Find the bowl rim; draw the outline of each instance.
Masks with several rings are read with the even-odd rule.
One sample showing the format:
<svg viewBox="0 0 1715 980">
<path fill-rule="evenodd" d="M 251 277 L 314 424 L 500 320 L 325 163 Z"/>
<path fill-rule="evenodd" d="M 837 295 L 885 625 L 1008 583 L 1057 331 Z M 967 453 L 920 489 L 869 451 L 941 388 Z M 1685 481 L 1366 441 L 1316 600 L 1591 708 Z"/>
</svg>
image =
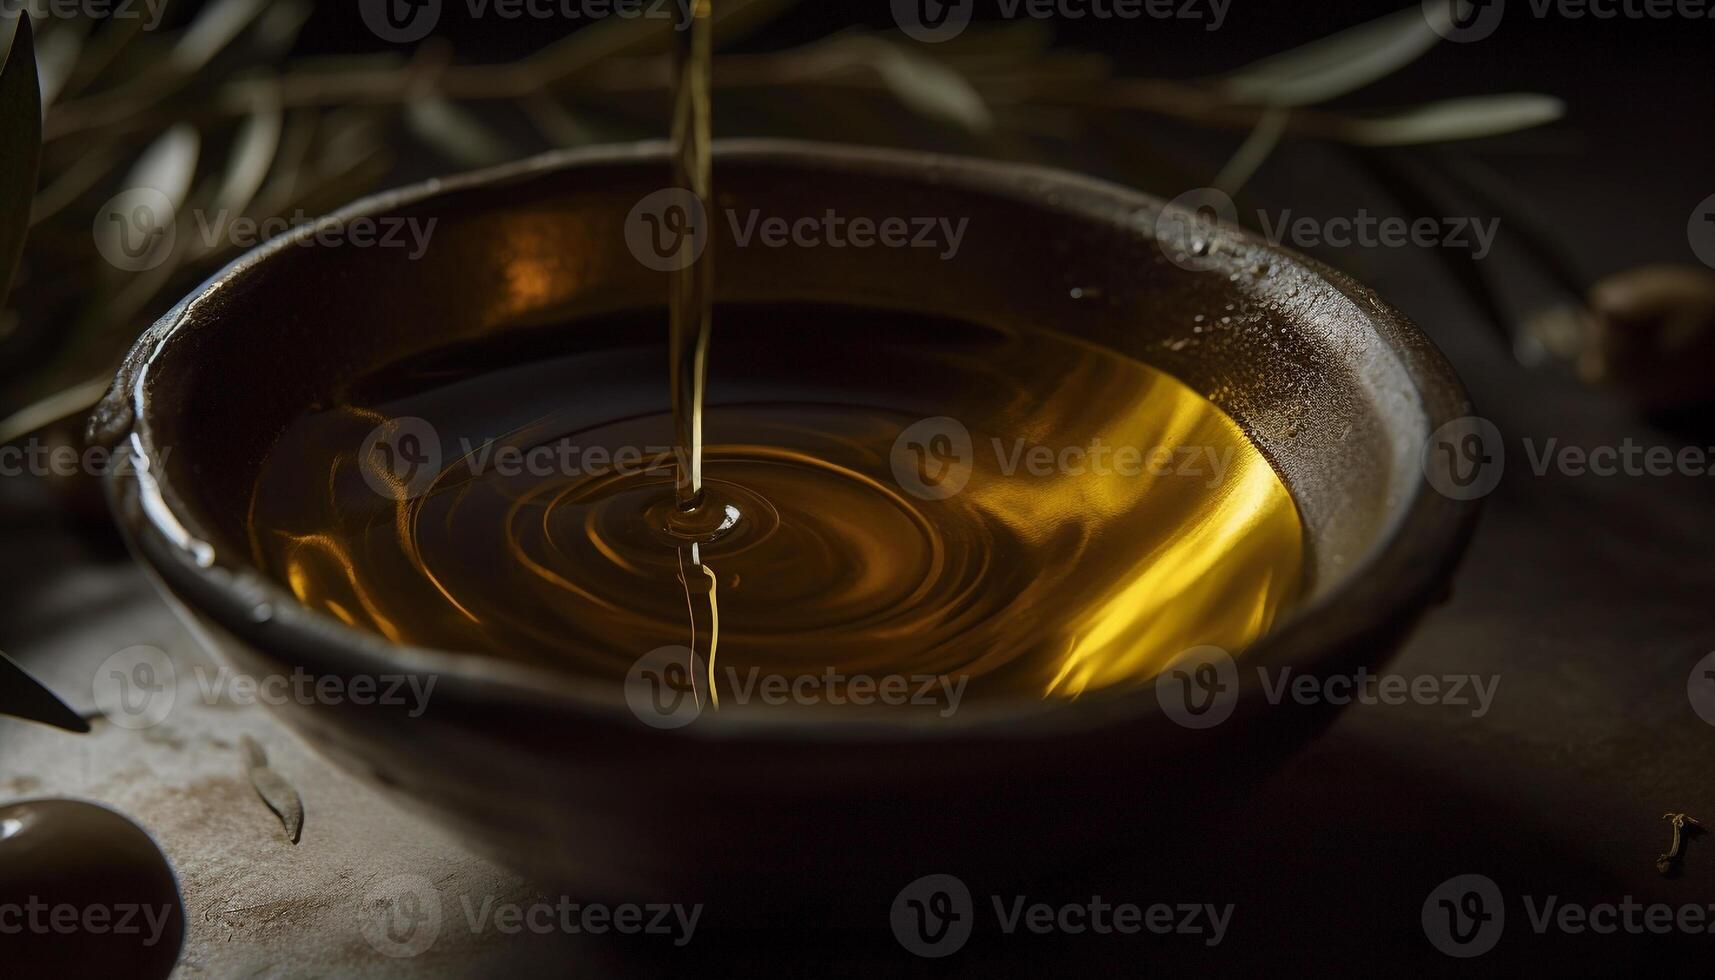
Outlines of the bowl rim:
<svg viewBox="0 0 1715 980">
<path fill-rule="evenodd" d="M 112 467 L 105 482 L 110 509 L 139 560 L 182 602 L 278 662 L 332 674 L 435 674 L 438 692 L 493 705 L 514 704 L 563 710 L 641 727 L 610 689 L 598 694 L 594 681 L 483 655 L 394 643 L 308 607 L 247 561 L 222 560 L 204 540 L 195 514 L 175 492 L 154 434 L 151 370 L 181 335 L 215 326 L 220 318 L 195 315 L 237 279 L 263 273 L 270 260 L 315 234 L 321 224 L 371 217 L 465 191 L 494 189 L 575 168 L 628 163 L 666 165 L 667 142 L 654 140 L 556 151 L 512 163 L 372 194 L 248 251 L 211 276 L 141 333 L 87 426 L 90 442 L 129 448 L 131 465 Z M 1481 501 L 1445 497 L 1424 480 L 1414 482 L 1403 510 L 1377 545 L 1333 588 L 1292 609 L 1283 622 L 1248 647 L 1242 659 L 1309 666 L 1366 643 L 1385 644 L 1389 635 L 1412 624 L 1443 590 L 1474 529 Z M 779 164 L 916 179 L 932 172 L 935 183 L 1004 196 L 1041 208 L 1045 190 L 1066 192 L 1051 206 L 1095 222 L 1169 206 L 1157 197 L 1094 177 L 1050 167 L 924 152 L 780 139 L 715 140 L 716 165 Z M 918 718 L 915 712 L 846 713 L 809 711 L 717 713 L 672 734 L 706 738 L 877 739 L 968 736 L 1009 738 L 1049 730 L 1084 730 L 1162 713 L 1151 683 L 1064 700 L 1010 701 L 964 708 L 949 718 Z M 1223 221 L 1219 233 L 1309 273 L 1351 303 L 1412 379 L 1411 402 L 1422 411 L 1428 432 L 1473 413 L 1465 390 L 1444 356 L 1416 326 L 1351 276 Z M 1106 203 L 1101 214 L 1087 201 Z M 266 632 L 265 644 L 249 634 Z"/>
</svg>

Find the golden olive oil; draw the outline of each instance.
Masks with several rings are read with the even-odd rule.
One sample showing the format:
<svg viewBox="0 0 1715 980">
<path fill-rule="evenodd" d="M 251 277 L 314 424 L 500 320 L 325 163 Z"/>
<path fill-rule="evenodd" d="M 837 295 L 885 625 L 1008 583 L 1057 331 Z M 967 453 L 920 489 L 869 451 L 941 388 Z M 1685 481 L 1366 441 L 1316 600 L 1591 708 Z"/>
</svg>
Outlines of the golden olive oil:
<svg viewBox="0 0 1715 980">
<path fill-rule="evenodd" d="M 307 605 L 399 643 L 484 653 L 618 684 L 640 656 L 660 646 L 687 646 L 692 619 L 683 580 L 700 573 L 720 597 L 716 692 L 724 705 L 735 681 L 761 674 L 967 677 L 969 698 L 1056 698 L 1147 681 L 1184 648 L 1209 643 L 1237 652 L 1270 628 L 1301 590 L 1303 531 L 1292 499 L 1269 464 L 1227 415 L 1171 376 L 1107 349 L 1050 330 L 1012 331 L 966 322 L 847 307 L 723 307 L 703 413 L 704 480 L 711 496 L 740 515 L 686 567 L 669 522 L 678 470 L 672 409 L 660 382 L 668 345 L 659 310 L 582 320 L 410 359 L 345 386 L 342 402 L 304 414 L 283 433 L 260 471 L 250 520 L 257 558 Z M 427 424 L 416 458 L 433 469 L 393 486 L 374 480 L 377 424 L 410 417 Z"/>
<path fill-rule="evenodd" d="M 1180 382 L 1137 361 L 1047 329 L 1017 332 L 880 310 L 796 306 L 713 308 L 713 248 L 695 261 L 669 275 L 666 338 L 658 310 L 583 321 L 400 362 L 345 387 L 340 402 L 302 415 L 283 433 L 263 466 L 252 501 L 251 532 L 256 558 L 306 605 L 402 644 L 476 652 L 612 683 L 615 694 L 638 658 L 661 647 L 690 647 L 704 662 L 695 689 L 715 706 L 758 678 L 955 678 L 962 698 L 1060 698 L 1149 680 L 1185 648 L 1208 644 L 1239 651 L 1267 630 L 1301 591 L 1303 532 L 1290 493 L 1233 420 Z M 713 203 L 710 147 L 710 1 L 697 0 L 674 54 L 673 185 Z M 710 341 L 718 312 L 721 356 L 711 373 Z M 661 363 L 668 363 L 668 398 L 661 399 Z"/>
</svg>

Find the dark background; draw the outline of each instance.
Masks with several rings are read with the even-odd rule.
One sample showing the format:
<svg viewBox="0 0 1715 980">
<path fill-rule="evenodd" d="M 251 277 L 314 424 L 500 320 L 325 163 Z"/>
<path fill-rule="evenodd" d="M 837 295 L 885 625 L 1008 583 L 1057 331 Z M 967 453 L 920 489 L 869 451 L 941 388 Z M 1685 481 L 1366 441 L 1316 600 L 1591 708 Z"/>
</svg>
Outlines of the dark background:
<svg viewBox="0 0 1715 980">
<path fill-rule="evenodd" d="M 1446 98 L 1514 90 L 1554 94 L 1569 103 L 1568 119 L 1551 130 L 1508 138 L 1483 149 L 1497 155 L 1530 193 L 1524 209 L 1541 212 L 1593 276 L 1647 261 L 1686 261 L 1684 226 L 1690 209 L 1715 188 L 1709 165 L 1715 161 L 1715 74 L 1709 71 L 1715 20 L 1533 17 L 1528 0 L 1512 0 L 1506 16 L 1492 37 L 1472 44 L 1444 43 L 1407 68 L 1333 104 L 1353 108 L 1381 108 Z M 1106 55 L 1127 76 L 1189 78 L 1216 75 L 1411 5 L 1403 0 L 1310 3 L 1233 0 L 1220 30 L 1210 32 L 1200 20 L 1158 19 L 1054 20 L 1050 25 L 1057 42 Z M 730 51 L 771 50 L 806 44 L 854 24 L 885 31 L 893 26 L 886 0 L 818 0 L 799 4 Z M 557 39 L 539 20 L 472 19 L 465 3 L 448 0 L 433 36 L 451 41 L 460 63 L 516 59 Z M 322 3 L 304 30 L 300 48 L 307 53 L 358 53 L 397 50 L 366 31 L 354 5 Z M 998 0 L 977 0 L 976 21 L 1000 21 Z M 765 124 L 720 131 L 723 136 L 770 135 Z"/>
<path fill-rule="evenodd" d="M 958 957 L 932 969 L 959 972 L 1181 970 L 1201 972 L 1610 975 L 1658 963 L 1689 975 L 1707 972 L 1715 941 L 1528 935 L 1517 893 L 1589 901 L 1715 902 L 1715 856 L 1694 844 L 1685 877 L 1668 883 L 1652 867 L 1668 836 L 1660 814 L 1670 808 L 1715 816 L 1715 731 L 1691 714 L 1683 692 L 1689 666 L 1715 645 L 1715 618 L 1710 615 L 1715 488 L 1691 478 L 1655 481 L 1532 479 L 1515 460 L 1447 605 L 1393 664 L 1403 674 L 1473 671 L 1502 677 L 1497 710 L 1480 721 L 1435 708 L 1357 709 L 1236 813 L 1211 814 L 1203 836 L 1165 845 L 1142 876 L 1180 895 L 1228 896 L 1240 909 L 1226 946 L 1204 951 L 1193 940 L 976 938 Z M 1405 69 L 1333 104 L 1363 110 L 1491 92 L 1537 91 L 1565 100 L 1567 119 L 1544 129 L 1464 144 L 1366 155 L 1323 145 L 1284 146 L 1250 184 L 1259 205 L 1305 213 L 1475 214 L 1481 209 L 1424 210 L 1424 201 L 1377 176 L 1375 158 L 1408 171 L 1451 155 L 1479 160 L 1507 181 L 1510 212 L 1540 227 L 1582 283 L 1647 263 L 1696 264 L 1685 237 L 1691 210 L 1714 189 L 1715 21 L 1533 18 L 1525 0 L 1514 0 L 1498 31 L 1480 43 L 1443 43 Z M 1327 250 L 1317 256 L 1357 274 L 1416 319 L 1456 362 L 1480 408 L 1510 436 L 1578 442 L 1698 442 L 1698 436 L 1656 430 L 1625 399 L 1584 388 L 1555 369 L 1525 370 L 1506 347 L 1535 298 L 1541 269 L 1503 251 L 1516 229 L 1504 220 L 1501 246 L 1481 271 L 1501 303 L 1476 297 L 1445 251 Z M 1127 76 L 1212 76 L 1398 9 L 1402 3 L 1289 3 L 1234 0 L 1221 31 L 1180 20 L 1054 22 L 1059 42 L 1108 55 Z M 1499 949 L 1476 961 L 1451 961 L 1428 947 L 1417 920 L 1424 895 L 1448 876 L 1485 872 L 1508 892 L 1512 921 Z M 825 967 L 850 955 L 843 971 L 929 967 L 859 942 L 799 939 L 732 937 L 718 952 L 754 968 Z M 802 45 L 847 25 L 890 26 L 885 3 L 803 3 L 739 50 Z M 546 43 L 534 25 L 489 21 L 473 27 L 450 4 L 438 30 L 466 59 L 508 58 Z M 1238 139 L 1134 116 L 1140 134 L 1207 179 Z M 330 49 L 375 47 L 347 14 L 320 9 L 305 38 Z M 1124 169 L 1075 152 L 1070 164 L 1124 179 Z M 768 135 L 741 120 L 716 129 L 718 135 Z"/>
<path fill-rule="evenodd" d="M 1425 942 L 1418 911 L 1429 890 L 1455 874 L 1487 873 L 1507 892 L 1582 901 L 1715 902 L 1715 844 L 1694 841 L 1683 877 L 1667 881 L 1652 867 L 1669 834 L 1661 813 L 1679 809 L 1715 821 L 1715 730 L 1692 714 L 1684 693 L 1690 666 L 1715 646 L 1714 488 L 1709 478 L 1535 478 L 1518 458 L 1494 495 L 1448 604 L 1432 613 L 1391 667 L 1403 674 L 1477 673 L 1502 677 L 1496 711 L 1479 721 L 1439 707 L 1356 708 L 1252 797 L 1208 818 L 1195 836 L 1165 843 L 1144 878 L 1172 894 L 1110 892 L 1112 899 L 1146 902 L 1186 895 L 1239 905 L 1227 944 L 1209 951 L 1182 937 L 1058 940 L 980 935 L 956 958 L 931 965 L 892 947 L 791 922 L 772 936 L 710 934 L 687 952 L 729 968 L 774 972 L 1154 972 L 1606 976 L 1665 968 L 1670 976 L 1708 975 L 1715 939 L 1532 936 L 1515 901 L 1500 948 L 1477 961 L 1450 961 Z M 1441 44 L 1414 64 L 1335 105 L 1371 109 L 1486 92 L 1542 91 L 1566 100 L 1568 118 L 1542 130 L 1452 146 L 1365 154 L 1314 143 L 1280 148 L 1249 186 L 1257 202 L 1306 214 L 1480 214 L 1468 208 L 1424 212 L 1436 192 L 1385 177 L 1450 158 L 1478 160 L 1506 180 L 1508 212 L 1541 226 L 1580 283 L 1649 263 L 1697 264 L 1685 237 L 1691 210 L 1715 188 L 1710 106 L 1715 105 L 1715 20 L 1539 20 L 1518 0 L 1493 38 L 1473 44 Z M 1654 423 L 1623 396 L 1587 388 L 1556 367 L 1525 368 L 1508 346 L 1538 293 L 1528 284 L 1541 268 L 1526 257 L 1496 253 L 1473 282 L 1443 250 L 1329 250 L 1317 256 L 1355 274 L 1417 321 L 1446 353 L 1514 450 L 1521 438 L 1579 443 L 1713 444 L 1702 432 Z M 1059 40 L 1110 56 L 1128 75 L 1179 77 L 1213 75 L 1402 7 L 1402 3 L 1293 3 L 1234 0 L 1218 33 L 1193 20 L 1057 22 Z M 100 534 L 38 500 L 1 579 L 14 605 L 0 621 L 0 645 L 21 657 L 64 646 L 67 595 L 102 596 L 108 618 L 159 608 L 134 572 L 117 572 Z M 461 3 L 449 2 L 438 30 L 463 63 L 515 58 L 552 41 L 538 21 L 468 23 Z M 755 51 L 807 43 L 847 24 L 889 25 L 886 3 L 806 2 L 740 48 Z M 1134 125 L 1204 182 L 1239 139 L 1137 117 Z M 391 50 L 365 30 L 352 3 L 322 3 L 302 36 L 303 54 Z M 68 584 L 99 562 L 137 586 L 79 593 Z M 1074 150 L 1062 163 L 1124 180 L 1122 166 Z M 721 121 L 717 136 L 769 135 L 765 125 Z M 600 967 L 625 974 L 638 968 L 619 949 Z M 650 970 L 688 972 L 687 958 L 643 963 Z M 1032 891 L 1029 881 L 982 883 L 998 890 Z M 421 176 L 435 164 L 411 161 L 399 178 Z M 1192 185 L 1145 187 L 1169 195 Z"/>
</svg>

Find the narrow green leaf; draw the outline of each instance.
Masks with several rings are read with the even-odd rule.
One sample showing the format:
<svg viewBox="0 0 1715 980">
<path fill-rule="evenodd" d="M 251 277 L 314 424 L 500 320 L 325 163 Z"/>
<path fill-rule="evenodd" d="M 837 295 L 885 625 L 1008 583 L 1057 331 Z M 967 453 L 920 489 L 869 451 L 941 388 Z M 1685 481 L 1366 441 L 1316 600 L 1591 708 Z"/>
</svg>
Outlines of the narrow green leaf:
<svg viewBox="0 0 1715 980">
<path fill-rule="evenodd" d="M 853 71 L 874 71 L 896 99 L 922 116 L 956 124 L 973 133 L 988 132 L 994 125 L 993 115 L 982 95 L 964 75 L 949 66 L 916 51 L 870 35 L 853 33 L 834 37 L 814 47 L 814 58 L 820 69 L 830 74 Z"/>
<path fill-rule="evenodd" d="M 993 117 L 981 94 L 963 75 L 948 66 L 904 48 L 889 45 L 875 61 L 875 66 L 892 92 L 905 103 L 929 118 L 937 118 L 957 124 L 972 132 L 986 132 L 993 127 Z"/>
<path fill-rule="evenodd" d="M 477 167 L 490 165 L 514 158 L 520 155 L 507 141 L 483 122 L 476 114 L 440 96 L 429 96 L 411 101 L 407 107 L 406 122 L 412 133 L 446 157 L 459 165 Z"/>
<path fill-rule="evenodd" d="M 196 128 L 182 122 L 165 133 L 147 148 L 126 175 L 120 194 L 111 199 L 96 221 L 94 231 L 98 254 L 126 273 L 171 273 L 172 257 L 182 254 L 177 229 L 181 218 L 187 217 L 186 206 L 196 174 L 201 152 L 201 138 Z M 132 238 L 147 228 L 157 240 L 153 250 L 138 256 Z M 105 301 L 109 312 L 125 308 L 122 299 Z M 136 264 L 119 261 L 118 255 L 134 259 Z M 126 216 L 134 214 L 138 216 L 127 221 Z"/>
<path fill-rule="evenodd" d="M 180 36 L 171 53 L 171 65 L 181 74 L 190 75 L 204 67 L 268 10 L 268 0 L 216 0 L 199 12 L 195 20 Z"/>
<path fill-rule="evenodd" d="M 614 58 L 657 54 L 670 49 L 674 30 L 681 28 L 672 18 L 650 17 L 612 17 L 575 31 L 562 40 L 542 49 L 528 59 L 528 63 L 543 80 L 563 79 Z M 796 4 L 799 0 L 719 0 L 713 7 L 717 44 L 727 44 L 765 24 Z M 661 9 L 677 10 L 676 4 Z"/>
<path fill-rule="evenodd" d="M 89 723 L 61 701 L 55 694 L 8 658 L 4 653 L 0 653 L 0 715 L 8 715 L 49 725 L 76 733 L 86 733 L 90 731 Z"/>
<path fill-rule="evenodd" d="M 1408 8 L 1262 60 L 1228 75 L 1218 84 L 1235 103 L 1286 106 L 1312 105 L 1355 91 L 1411 63 L 1441 40 L 1422 5 L 1414 3 Z"/>
<path fill-rule="evenodd" d="M 36 188 L 41 152 L 42 117 L 38 76 L 29 18 L 23 13 L 0 18 L 0 305 L 4 300 L 19 262 L 30 223 L 32 201 Z"/>
<path fill-rule="evenodd" d="M 1534 93 L 1515 93 L 1453 99 L 1416 106 L 1386 115 L 1351 120 L 1345 142 L 1373 146 L 1396 146 L 1462 140 L 1503 134 L 1553 122 L 1565 116 L 1565 104 L 1556 98 Z"/>
<path fill-rule="evenodd" d="M 276 91 L 265 89 L 258 89 L 254 110 L 242 125 L 234 139 L 220 191 L 216 201 L 216 208 L 236 218 L 244 215 L 272 169 L 284 126 L 284 114 Z"/>
<path fill-rule="evenodd" d="M 86 38 L 89 21 L 80 20 L 36 39 L 35 45 L 42 105 L 51 106 L 70 77 L 81 55 Z"/>
<path fill-rule="evenodd" d="M 180 123 L 162 135 L 141 155 L 128 174 L 126 184 L 128 188 L 152 188 L 167 196 L 175 211 L 180 210 L 188 199 L 200 155 L 201 141 L 199 132 L 188 123 Z"/>
</svg>

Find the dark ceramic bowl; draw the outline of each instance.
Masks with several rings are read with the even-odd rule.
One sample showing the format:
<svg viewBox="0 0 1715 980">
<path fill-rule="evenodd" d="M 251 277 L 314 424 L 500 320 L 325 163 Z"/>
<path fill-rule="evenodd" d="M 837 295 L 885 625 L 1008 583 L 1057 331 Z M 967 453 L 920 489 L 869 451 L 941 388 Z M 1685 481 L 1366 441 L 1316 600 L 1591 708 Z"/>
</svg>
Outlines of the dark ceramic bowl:
<svg viewBox="0 0 1715 980">
<path fill-rule="evenodd" d="M 283 708 L 298 731 L 343 765 L 463 831 L 474 844 L 588 895 L 694 901 L 729 895 L 893 894 L 904 881 L 933 871 L 1055 860 L 1147 837 L 1139 828 L 1194 814 L 1266 769 L 1326 722 L 1329 710 L 1266 705 L 1250 670 L 1231 719 L 1205 731 L 1175 725 L 1149 686 L 1053 703 L 970 706 L 941 723 L 857 721 L 837 713 L 705 718 L 677 732 L 642 726 L 617 698 L 567 677 L 455 651 L 404 648 L 305 608 L 253 565 L 243 522 L 260 462 L 287 422 L 338 384 L 397 357 L 570 314 L 661 304 L 665 278 L 636 262 L 621 242 L 629 210 L 668 181 L 664 147 L 650 144 L 562 154 L 365 199 L 339 215 L 437 219 L 431 246 L 417 262 L 398 249 L 313 245 L 307 228 L 245 255 L 164 316 L 134 347 L 91 425 L 95 438 L 129 448 L 141 465 L 109 480 L 110 504 L 138 553 L 193 622 L 241 669 L 259 674 L 436 675 L 429 710 L 331 705 Z M 1465 394 L 1444 359 L 1412 325 L 1352 279 L 1233 227 L 1166 220 L 1159 200 L 1082 176 L 1018 165 L 786 142 L 729 142 L 715 156 L 722 205 L 780 215 L 969 216 L 957 262 L 920 249 L 734 249 L 717 227 L 721 301 L 855 302 L 1004 325 L 1047 322 L 1166 370 L 1214 400 L 1249 432 L 1293 491 L 1309 536 L 1310 597 L 1245 656 L 1244 663 L 1327 673 L 1380 663 L 1443 589 L 1470 533 L 1475 508 L 1432 490 L 1423 451 L 1432 431 L 1469 413 Z M 1229 310 L 1233 327 L 1180 344 L 1194 312 Z"/>
</svg>

